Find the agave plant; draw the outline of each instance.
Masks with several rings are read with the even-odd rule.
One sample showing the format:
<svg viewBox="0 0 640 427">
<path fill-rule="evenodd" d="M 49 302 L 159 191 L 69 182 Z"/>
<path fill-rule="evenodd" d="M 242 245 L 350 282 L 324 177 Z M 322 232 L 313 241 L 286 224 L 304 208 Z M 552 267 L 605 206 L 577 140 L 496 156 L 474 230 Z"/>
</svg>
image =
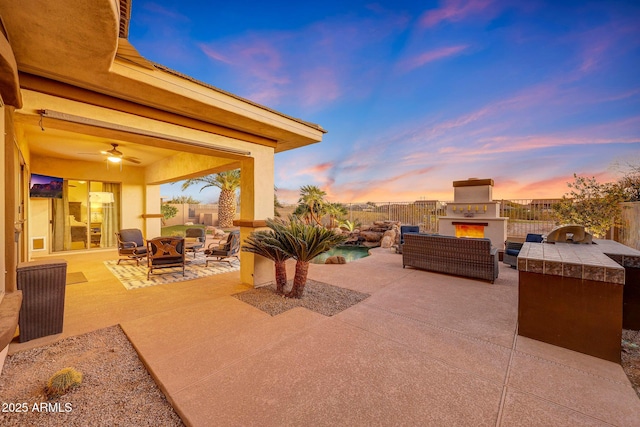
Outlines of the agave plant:
<svg viewBox="0 0 640 427">
<path fill-rule="evenodd" d="M 286 267 L 285 263 L 291 256 L 282 249 L 282 242 L 278 239 L 283 236 L 283 232 L 276 232 L 286 226 L 281 221 L 271 220 L 267 220 L 267 224 L 272 230 L 263 230 L 252 232 L 247 238 L 242 248 L 243 251 L 254 253 L 262 256 L 273 261 L 275 265 L 276 291 L 283 294 L 287 281 Z"/>
<path fill-rule="evenodd" d="M 344 220 L 346 221 L 340 221 L 338 225 L 338 227 L 343 228 L 349 231 L 350 232 L 352 232 L 361 225 L 359 221 L 355 219 L 354 223 L 349 220 Z"/>
<path fill-rule="evenodd" d="M 301 220 L 292 217 L 288 226 L 281 224 L 274 232 L 279 235 L 277 238 L 282 246 L 282 250 L 296 260 L 295 274 L 292 288 L 285 296 L 292 298 L 301 298 L 303 294 L 307 279 L 309 263 L 314 258 L 346 240 L 347 238 L 323 227 L 305 224 Z"/>
</svg>

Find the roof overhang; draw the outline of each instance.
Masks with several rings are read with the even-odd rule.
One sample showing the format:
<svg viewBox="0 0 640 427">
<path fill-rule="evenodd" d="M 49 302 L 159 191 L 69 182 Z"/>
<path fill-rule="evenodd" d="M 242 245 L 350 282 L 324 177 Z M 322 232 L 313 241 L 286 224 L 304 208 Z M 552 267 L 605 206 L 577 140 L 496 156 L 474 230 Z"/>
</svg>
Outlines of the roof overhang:
<svg viewBox="0 0 640 427">
<path fill-rule="evenodd" d="M 128 0 L 100 0 L 82 1 L 60 0 L 53 2 L 46 0 L 23 0 L 19 2 L 0 2 L 0 14 L 6 26 L 8 38 L 14 53 L 19 71 L 26 75 L 43 77 L 51 81 L 64 83 L 71 87 L 80 88 L 195 121 L 275 141 L 274 150 L 279 152 L 319 142 L 325 132 L 320 126 L 294 118 L 195 80 L 142 58 L 126 39 L 130 4 Z M 56 96 L 66 96 L 64 91 Z"/>
</svg>

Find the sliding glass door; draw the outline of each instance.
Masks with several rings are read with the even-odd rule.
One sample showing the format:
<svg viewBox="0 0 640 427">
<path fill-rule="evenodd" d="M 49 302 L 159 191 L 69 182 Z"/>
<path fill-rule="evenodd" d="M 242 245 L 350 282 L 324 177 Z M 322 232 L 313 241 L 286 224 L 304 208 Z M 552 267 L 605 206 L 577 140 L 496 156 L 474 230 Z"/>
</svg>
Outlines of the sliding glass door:
<svg viewBox="0 0 640 427">
<path fill-rule="evenodd" d="M 120 227 L 120 184 L 96 181 L 64 180 L 62 199 L 52 199 L 52 244 L 54 252 L 62 251 L 85 250 L 93 248 L 107 248 L 116 246 L 115 233 Z"/>
</svg>

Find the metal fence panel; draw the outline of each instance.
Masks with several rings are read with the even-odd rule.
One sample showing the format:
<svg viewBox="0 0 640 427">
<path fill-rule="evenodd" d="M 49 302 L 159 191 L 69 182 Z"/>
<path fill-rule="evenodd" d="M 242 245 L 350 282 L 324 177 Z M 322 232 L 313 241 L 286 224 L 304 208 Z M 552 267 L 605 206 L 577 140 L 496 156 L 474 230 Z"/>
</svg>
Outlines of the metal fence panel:
<svg viewBox="0 0 640 427">
<path fill-rule="evenodd" d="M 397 221 L 406 225 L 419 225 L 421 232 L 438 233 L 439 218 L 446 215 L 446 208 L 448 201 L 430 200 L 420 200 L 412 202 L 379 202 L 357 203 L 343 203 L 348 213 L 343 220 L 362 225 L 370 224 L 376 221 Z M 519 237 L 524 237 L 529 233 L 545 234 L 552 230 L 556 225 L 551 216 L 553 206 L 561 201 L 561 199 L 504 199 L 500 201 L 500 216 L 509 218 L 508 225 L 508 236 Z M 286 205 L 278 210 L 282 217 L 286 217 L 294 212 L 297 205 Z M 328 223 L 328 217 L 323 217 L 323 223 Z"/>
</svg>

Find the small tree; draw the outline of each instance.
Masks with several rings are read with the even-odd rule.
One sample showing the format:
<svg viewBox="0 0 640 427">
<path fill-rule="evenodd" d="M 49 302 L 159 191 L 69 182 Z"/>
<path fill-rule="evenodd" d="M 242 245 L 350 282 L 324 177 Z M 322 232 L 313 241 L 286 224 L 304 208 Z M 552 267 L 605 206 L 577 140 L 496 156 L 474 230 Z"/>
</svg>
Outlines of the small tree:
<svg viewBox="0 0 640 427">
<path fill-rule="evenodd" d="M 283 250 L 283 242 L 279 239 L 284 236 L 283 229 L 286 227 L 282 221 L 267 219 L 267 225 L 272 230 L 263 230 L 252 232 L 247 238 L 242 248 L 243 251 L 250 252 L 274 261 L 275 267 L 276 292 L 283 293 L 287 283 L 287 275 L 285 262 L 292 257 Z"/>
<path fill-rule="evenodd" d="M 327 203 L 325 206 L 325 213 L 329 215 L 329 228 L 335 228 L 338 221 L 344 216 L 348 215 L 348 210 L 343 204 L 339 203 Z"/>
<path fill-rule="evenodd" d="M 163 217 L 162 220 L 162 225 L 165 225 L 166 221 L 167 220 L 176 216 L 178 212 L 178 209 L 174 206 L 172 206 L 166 203 L 165 203 L 161 205 L 161 213 Z"/>
<path fill-rule="evenodd" d="M 574 182 L 567 185 L 572 190 L 565 194 L 561 202 L 553 206 L 553 216 L 558 223 L 565 224 L 574 223 L 582 225 L 596 237 L 603 237 L 614 226 L 619 226 L 621 216 L 620 205 L 625 199 L 623 187 L 617 183 L 598 183 L 595 177 L 587 178 L 574 174 Z"/>
<path fill-rule="evenodd" d="M 295 274 L 292 289 L 285 296 L 292 298 L 301 298 L 303 294 L 307 279 L 309 263 L 314 258 L 346 240 L 345 236 L 339 235 L 324 227 L 306 224 L 293 216 L 288 225 L 280 227 L 274 231 L 279 234 L 278 239 L 281 242 L 283 251 L 287 253 L 296 260 Z"/>
<path fill-rule="evenodd" d="M 300 196 L 295 214 L 300 217 L 305 218 L 305 221 L 309 224 L 313 223 L 320 224 L 320 219 L 324 213 L 324 208 L 326 204 L 325 197 L 327 193 L 316 186 L 310 185 L 300 187 Z"/>
<path fill-rule="evenodd" d="M 284 207 L 277 197 L 277 194 L 278 188 L 274 186 L 274 216 L 277 217 L 281 217 L 281 213 L 277 210 Z"/>
<path fill-rule="evenodd" d="M 618 182 L 622 189 L 624 193 L 625 201 L 631 202 L 635 202 L 640 201 L 640 165 L 629 165 L 629 170 L 625 174 Z"/>
</svg>

